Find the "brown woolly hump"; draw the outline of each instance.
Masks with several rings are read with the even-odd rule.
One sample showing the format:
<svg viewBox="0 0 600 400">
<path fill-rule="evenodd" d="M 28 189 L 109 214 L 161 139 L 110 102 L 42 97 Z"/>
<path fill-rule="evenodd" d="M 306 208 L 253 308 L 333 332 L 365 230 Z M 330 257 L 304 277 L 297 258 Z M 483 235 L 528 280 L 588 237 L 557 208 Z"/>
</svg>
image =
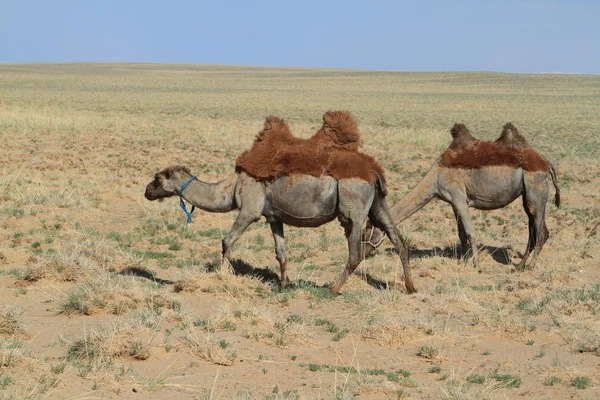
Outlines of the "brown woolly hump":
<svg viewBox="0 0 600 400">
<path fill-rule="evenodd" d="M 495 142 L 504 147 L 507 147 L 519 149 L 529 148 L 530 146 L 524 136 L 520 134 L 516 127 L 510 122 L 504 125 L 501 135 Z"/>
<path fill-rule="evenodd" d="M 473 144 L 479 142 L 479 140 L 472 136 L 469 130 L 464 124 L 460 123 L 455 123 L 450 132 L 453 138 L 449 148 L 455 151 L 457 151 Z"/>
<path fill-rule="evenodd" d="M 459 123 L 455 123 L 453 127 L 451 129 L 451 134 L 453 138 L 455 138 L 460 135 L 463 134 L 470 134 L 470 132 L 466 126 L 465 124 Z"/>
<path fill-rule="evenodd" d="M 291 131 L 287 123 L 283 119 L 276 116 L 272 116 L 267 117 L 264 123 L 264 126 L 262 131 L 258 133 L 255 140 L 260 141 L 265 134 L 273 133 L 283 136 L 292 136 Z"/>
<path fill-rule="evenodd" d="M 473 169 L 488 166 L 507 166 L 515 168 L 522 168 L 527 171 L 548 171 L 547 161 L 534 150 L 530 148 L 521 149 L 501 146 L 497 143 L 488 141 L 479 141 L 456 151 L 450 148 L 443 152 L 441 159 L 440 165 L 445 167 L 454 168 Z"/>
<path fill-rule="evenodd" d="M 356 144 L 360 144 L 360 133 L 358 127 L 358 125 L 351 114 L 346 111 L 327 111 L 323 116 L 323 120 L 322 131 L 333 140 L 333 142 L 341 146 Z"/>
<path fill-rule="evenodd" d="M 328 111 L 323 116 L 323 127 L 309 139 L 302 139 L 293 136 L 289 128 L 281 118 L 271 116 L 267 118 L 263 130 L 257 136 L 251 149 L 243 152 L 236 160 L 236 171 L 243 171 L 259 180 L 270 181 L 284 175 L 302 174 L 316 176 L 329 175 L 337 179 L 356 178 L 375 183 L 379 177 L 385 180 L 383 167 L 373 158 L 358 151 L 360 136 L 357 125 L 351 114 L 345 111 Z"/>
</svg>

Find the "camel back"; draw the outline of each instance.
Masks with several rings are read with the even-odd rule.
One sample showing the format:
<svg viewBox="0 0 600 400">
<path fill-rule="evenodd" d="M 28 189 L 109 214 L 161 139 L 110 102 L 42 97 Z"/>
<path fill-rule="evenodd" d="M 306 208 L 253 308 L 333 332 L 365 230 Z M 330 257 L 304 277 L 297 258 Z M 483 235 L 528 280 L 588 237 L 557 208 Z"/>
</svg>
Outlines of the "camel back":
<svg viewBox="0 0 600 400">
<path fill-rule="evenodd" d="M 499 143 L 487 141 L 478 141 L 457 151 L 450 149 L 445 150 L 441 158 L 440 165 L 445 167 L 474 169 L 489 166 L 509 166 L 515 168 L 522 168 L 527 171 L 548 171 L 548 165 L 546 160 L 530 147 L 523 148 L 507 147 L 503 146 Z"/>
<path fill-rule="evenodd" d="M 329 111 L 323 115 L 323 125 L 319 131 L 309 139 L 303 139 L 294 137 L 285 121 L 277 117 L 271 116 L 266 119 L 263 130 L 258 134 L 251 149 L 243 152 L 236 160 L 236 171 L 243 171 L 258 180 L 269 181 L 276 179 L 283 175 L 302 174 L 317 176 L 328 175 L 337 179 L 356 178 L 375 183 L 379 177 L 384 180 L 384 171 L 382 166 L 372 157 L 358 151 L 360 144 L 360 134 L 355 121 L 350 113 L 342 111 Z"/>
</svg>

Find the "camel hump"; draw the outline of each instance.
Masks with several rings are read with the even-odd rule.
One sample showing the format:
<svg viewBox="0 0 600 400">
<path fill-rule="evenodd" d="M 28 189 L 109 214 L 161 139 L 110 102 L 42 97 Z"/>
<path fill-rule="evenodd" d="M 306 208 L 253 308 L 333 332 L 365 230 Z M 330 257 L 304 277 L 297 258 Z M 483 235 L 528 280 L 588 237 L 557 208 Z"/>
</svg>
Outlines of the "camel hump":
<svg viewBox="0 0 600 400">
<path fill-rule="evenodd" d="M 323 116 L 323 122 L 322 131 L 336 144 L 343 146 L 351 144 L 360 144 L 360 133 L 358 127 L 358 125 L 351 114 L 346 111 L 327 111 Z"/>
<path fill-rule="evenodd" d="M 449 149 L 456 151 L 473 144 L 479 142 L 470 132 L 468 128 L 464 124 L 460 123 L 455 123 L 450 132 L 453 138 L 453 140 L 449 147 Z"/>
<path fill-rule="evenodd" d="M 518 149 L 529 148 L 530 146 L 526 139 L 521 135 L 516 127 L 510 122 L 508 122 L 503 126 L 503 130 L 500 137 L 494 142 L 504 147 L 514 148 Z"/>
<path fill-rule="evenodd" d="M 292 135 L 291 131 L 287 123 L 282 118 L 272 115 L 267 117 L 264 123 L 263 130 L 258 133 L 255 138 L 255 142 L 259 142 L 264 140 L 268 136 L 277 135 L 282 139 L 291 137 Z"/>
</svg>

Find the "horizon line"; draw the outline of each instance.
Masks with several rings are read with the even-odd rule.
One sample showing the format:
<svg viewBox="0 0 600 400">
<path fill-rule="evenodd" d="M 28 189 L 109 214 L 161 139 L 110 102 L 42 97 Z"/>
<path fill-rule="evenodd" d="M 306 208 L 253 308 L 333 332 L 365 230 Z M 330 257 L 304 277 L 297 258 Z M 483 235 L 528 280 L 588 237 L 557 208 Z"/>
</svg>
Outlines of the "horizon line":
<svg viewBox="0 0 600 400">
<path fill-rule="evenodd" d="M 137 64 L 160 65 L 202 66 L 230 67 L 243 68 L 263 68 L 286 69 L 326 70 L 354 71 L 359 72 L 377 72 L 400 73 L 479 73 L 525 75 L 588 75 L 593 76 L 600 75 L 600 73 L 549 71 L 527 72 L 514 72 L 483 70 L 438 70 L 434 69 L 428 70 L 418 70 L 366 69 L 354 68 L 332 67 L 324 67 L 277 65 L 258 65 L 207 63 L 184 63 L 162 62 L 134 61 L 120 61 L 116 62 L 108 61 L 55 61 L 49 62 L 45 61 L 25 62 L 0 61 L 0 65 L 42 65 L 47 64 L 54 65 L 77 64 L 94 64 L 98 65 L 117 64 Z"/>
</svg>

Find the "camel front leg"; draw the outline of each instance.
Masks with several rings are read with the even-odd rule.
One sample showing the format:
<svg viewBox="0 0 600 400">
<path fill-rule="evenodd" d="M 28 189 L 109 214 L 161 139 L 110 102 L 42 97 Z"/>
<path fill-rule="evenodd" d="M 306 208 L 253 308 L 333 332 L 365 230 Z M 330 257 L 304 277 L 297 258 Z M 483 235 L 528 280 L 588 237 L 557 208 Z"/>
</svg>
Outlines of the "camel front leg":
<svg viewBox="0 0 600 400">
<path fill-rule="evenodd" d="M 231 250 L 234 244 L 241 234 L 254 222 L 258 221 L 260 218 L 260 213 L 258 216 L 242 212 L 240 212 L 229 233 L 222 241 L 222 263 L 226 260 L 229 261 L 230 257 Z"/>
<path fill-rule="evenodd" d="M 279 221 L 270 221 L 270 226 L 274 239 L 275 244 L 276 258 L 280 265 L 281 273 L 280 280 L 280 284 L 281 288 L 285 288 L 289 284 L 289 280 L 286 272 L 287 264 L 286 248 L 284 236 L 284 230 L 283 223 Z"/>
<path fill-rule="evenodd" d="M 361 239 L 364 220 L 358 221 L 349 221 L 344 224 L 348 243 L 349 257 L 345 268 L 338 280 L 331 288 L 332 293 L 338 294 L 340 289 L 362 260 L 362 243 Z"/>
<path fill-rule="evenodd" d="M 472 257 L 475 268 L 478 269 L 479 267 L 477 252 L 476 235 L 470 214 L 468 203 L 460 201 L 461 202 L 453 202 L 452 204 L 454 212 L 457 217 L 457 223 L 459 226 L 459 231 L 461 223 L 464 230 L 464 234 L 469 247 L 470 256 Z M 468 259 L 468 255 L 463 255 L 466 263 Z M 462 243 L 462 237 L 461 239 L 461 245 Z"/>
</svg>

